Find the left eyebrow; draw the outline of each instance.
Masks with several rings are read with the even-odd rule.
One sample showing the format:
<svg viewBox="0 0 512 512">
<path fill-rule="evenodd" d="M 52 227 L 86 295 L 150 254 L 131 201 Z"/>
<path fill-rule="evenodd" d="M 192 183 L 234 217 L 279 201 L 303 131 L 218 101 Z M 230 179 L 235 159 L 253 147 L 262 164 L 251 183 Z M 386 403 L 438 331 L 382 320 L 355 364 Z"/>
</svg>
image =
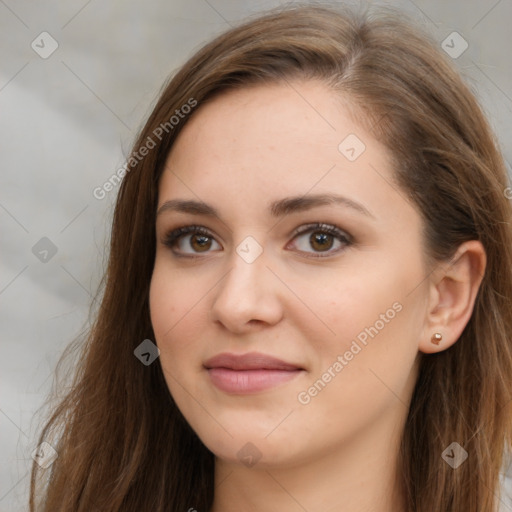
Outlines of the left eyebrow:
<svg viewBox="0 0 512 512">
<path fill-rule="evenodd" d="M 362 204 L 344 196 L 332 194 L 316 194 L 318 195 L 297 196 L 285 198 L 271 202 L 268 207 L 271 216 L 276 217 L 280 217 L 294 213 L 308 210 L 316 207 L 335 204 L 350 208 L 364 215 L 375 219 L 375 216 Z M 167 211 L 174 211 L 198 215 L 202 215 L 212 217 L 219 217 L 217 209 L 210 205 L 201 201 L 181 199 L 173 199 L 165 202 L 157 209 L 157 216 Z"/>
</svg>

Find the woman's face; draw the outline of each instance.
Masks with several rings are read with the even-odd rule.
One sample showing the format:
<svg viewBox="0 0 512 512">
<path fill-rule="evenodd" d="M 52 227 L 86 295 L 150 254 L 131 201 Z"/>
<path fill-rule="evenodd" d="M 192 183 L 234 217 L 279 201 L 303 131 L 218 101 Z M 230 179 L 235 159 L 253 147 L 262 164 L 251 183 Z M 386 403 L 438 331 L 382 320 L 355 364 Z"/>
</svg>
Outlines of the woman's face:
<svg viewBox="0 0 512 512">
<path fill-rule="evenodd" d="M 248 465 L 293 465 L 338 450 L 370 435 L 385 438 L 403 424 L 417 375 L 418 346 L 425 333 L 427 295 L 422 254 L 420 216 L 393 182 L 388 151 L 351 118 L 333 93 L 317 82 L 295 82 L 293 88 L 287 85 L 260 86 L 229 92 L 202 106 L 184 127 L 171 151 L 159 187 L 156 258 L 150 292 L 151 319 L 168 388 L 182 413 L 204 444 L 219 458 Z M 199 225 L 202 233 L 179 233 L 177 239 L 171 236 L 175 229 Z M 324 195 L 343 198 L 326 201 Z M 222 353 L 228 357 L 209 361 Z"/>
</svg>

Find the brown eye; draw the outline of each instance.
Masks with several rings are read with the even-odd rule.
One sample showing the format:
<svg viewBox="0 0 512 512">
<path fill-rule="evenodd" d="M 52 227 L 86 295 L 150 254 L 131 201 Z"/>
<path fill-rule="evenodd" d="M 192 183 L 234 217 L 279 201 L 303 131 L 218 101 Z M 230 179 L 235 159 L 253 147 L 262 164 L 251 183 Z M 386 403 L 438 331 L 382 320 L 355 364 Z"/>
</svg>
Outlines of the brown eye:
<svg viewBox="0 0 512 512">
<path fill-rule="evenodd" d="M 312 247 L 319 251 L 325 251 L 330 249 L 333 245 L 334 239 L 333 235 L 328 234 L 320 232 L 315 233 L 311 234 L 309 241 Z"/>
<path fill-rule="evenodd" d="M 296 230 L 293 239 L 299 240 L 298 247 L 299 252 L 307 253 L 312 257 L 325 257 L 336 254 L 353 243 L 351 236 L 335 226 L 321 223 L 314 223 Z M 211 233 L 201 226 L 185 226 L 174 230 L 166 235 L 162 241 L 163 244 L 171 248 L 176 256 L 193 257 L 202 253 L 207 254 L 213 249 L 222 249 Z M 310 234 L 306 240 L 305 235 Z M 325 256 L 321 255 L 325 252 Z"/>
<path fill-rule="evenodd" d="M 308 253 L 313 257 L 325 257 L 336 254 L 353 243 L 351 236 L 335 226 L 319 223 L 306 226 L 295 232 L 294 240 L 300 241 L 294 244 L 300 252 Z M 323 252 L 327 256 L 321 256 Z M 302 235 L 309 235 L 307 238 Z"/>
<path fill-rule="evenodd" d="M 200 226 L 186 226 L 177 229 L 171 232 L 164 238 L 162 242 L 173 250 L 178 256 L 187 255 L 191 255 L 210 252 L 213 244 L 216 244 L 220 246 L 214 239 L 210 232 Z"/>
<path fill-rule="evenodd" d="M 198 251 L 199 252 L 206 251 L 211 247 L 212 243 L 212 239 L 209 237 L 202 235 L 192 235 L 191 239 L 190 240 L 190 245 L 193 249 Z"/>
</svg>

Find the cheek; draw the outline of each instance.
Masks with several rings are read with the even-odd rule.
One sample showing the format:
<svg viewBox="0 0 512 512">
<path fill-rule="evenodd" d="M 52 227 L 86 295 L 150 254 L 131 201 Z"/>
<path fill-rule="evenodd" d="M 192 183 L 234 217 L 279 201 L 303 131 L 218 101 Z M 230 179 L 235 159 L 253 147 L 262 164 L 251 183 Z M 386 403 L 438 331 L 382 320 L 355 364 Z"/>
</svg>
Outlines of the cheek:
<svg viewBox="0 0 512 512">
<path fill-rule="evenodd" d="M 160 351 L 160 362 L 163 374 L 169 391 L 175 400 L 180 398 L 180 388 L 177 383 L 183 382 L 183 375 L 181 369 L 186 366 L 186 360 L 193 352 L 188 345 L 193 337 L 185 335 L 183 329 L 188 318 L 187 313 L 191 314 L 191 308 L 188 304 L 187 295 L 189 288 L 180 285 L 179 279 L 164 270 L 162 266 L 156 264 L 151 281 L 149 293 L 150 316 L 156 343 Z M 180 343 L 175 342 L 181 339 Z"/>
<path fill-rule="evenodd" d="M 189 279 L 185 277 L 180 277 L 180 273 L 171 271 L 165 268 L 165 263 L 160 263 L 158 257 L 150 283 L 149 298 L 151 319 L 156 338 L 162 341 L 166 340 L 172 336 L 174 332 L 187 322 L 187 317 L 194 314 L 194 305 L 198 302 L 200 290 L 190 285 Z"/>
<path fill-rule="evenodd" d="M 204 279 L 192 284 L 190 274 L 170 269 L 166 266 L 166 262 L 157 260 L 151 281 L 149 293 L 150 316 L 155 338 L 155 342 L 160 350 L 160 359 L 163 370 L 182 379 L 189 378 L 186 372 L 194 371 L 194 367 L 200 367 L 201 342 L 204 338 L 208 311 L 204 306 L 206 299 L 205 295 L 210 287 L 204 284 Z"/>
<path fill-rule="evenodd" d="M 382 328 L 382 322 L 388 320 L 392 321 L 397 315 L 393 307 L 394 303 L 403 301 L 403 295 L 397 282 L 401 279 L 388 269 L 387 271 L 377 272 L 378 280 L 373 272 L 366 272 L 359 275 L 353 272 L 348 275 L 341 272 L 338 279 L 333 280 L 331 276 L 323 282 L 316 281 L 314 288 L 307 281 L 300 292 L 301 296 L 307 297 L 307 302 L 315 314 L 314 323 L 318 332 L 322 334 L 323 347 L 342 349 L 367 328 L 377 323 L 377 327 Z M 384 321 L 380 318 L 384 314 Z"/>
<path fill-rule="evenodd" d="M 166 285 L 165 277 L 155 268 L 151 281 L 149 293 L 150 315 L 153 328 L 157 341 L 160 341 L 165 333 L 172 325 L 172 319 L 176 316 L 176 312 L 173 287 Z"/>
<path fill-rule="evenodd" d="M 184 336 L 183 330 L 193 312 L 193 297 L 191 297 L 190 287 L 181 285 L 179 278 L 167 272 L 157 262 L 152 278 L 149 292 L 150 314 L 151 321 L 156 340 L 155 342 L 161 351 L 161 362 L 164 370 L 169 367 L 169 363 L 180 357 L 180 347 L 184 347 L 191 336 Z M 177 339 L 181 339 L 183 343 L 173 343 Z"/>
<path fill-rule="evenodd" d="M 317 306 L 318 316 L 324 323 L 316 322 L 317 328 L 323 335 L 310 338 L 316 340 L 314 350 L 316 354 L 315 374 L 311 377 L 320 378 L 319 372 L 327 371 L 337 360 L 338 356 L 346 356 L 347 365 L 339 374 L 343 373 L 350 383 L 343 384 L 344 390 L 357 393 L 357 387 L 377 379 L 370 369 L 393 381 L 393 373 L 399 380 L 406 377 L 417 353 L 423 313 L 420 287 L 414 293 L 410 292 L 423 277 L 421 265 L 404 265 L 399 258 L 377 261 L 370 267 L 358 271 L 351 267 L 351 273 L 341 273 L 338 280 L 323 283 L 324 287 L 304 287 L 301 293 Z M 398 368 L 403 368 L 405 374 L 400 378 Z M 340 385 L 344 378 L 337 378 Z M 352 389 L 354 383 L 358 384 Z"/>
<path fill-rule="evenodd" d="M 370 293 L 361 288 L 350 290 L 354 292 L 328 304 L 339 312 L 331 327 L 336 331 L 336 336 L 325 337 L 323 346 L 320 342 L 315 352 L 320 356 L 307 382 L 301 388 L 296 400 L 300 405 L 303 421 L 312 427 L 308 442 L 317 443 L 315 425 L 323 425 L 323 435 L 332 440 L 339 436 L 344 437 L 366 425 L 375 424 L 386 412 L 408 401 L 414 376 L 411 372 L 417 355 L 417 310 L 410 300 L 393 301 L 393 294 L 385 293 L 386 287 L 378 289 L 372 288 Z M 315 418 L 314 423 L 307 418 Z"/>
</svg>

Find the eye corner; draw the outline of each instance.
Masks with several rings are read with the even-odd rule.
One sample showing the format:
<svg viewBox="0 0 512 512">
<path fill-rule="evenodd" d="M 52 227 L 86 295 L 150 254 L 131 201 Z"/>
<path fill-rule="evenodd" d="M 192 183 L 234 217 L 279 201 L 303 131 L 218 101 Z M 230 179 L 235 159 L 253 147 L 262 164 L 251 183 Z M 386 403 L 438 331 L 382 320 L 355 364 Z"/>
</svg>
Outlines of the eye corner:
<svg viewBox="0 0 512 512">
<path fill-rule="evenodd" d="M 342 246 L 336 250 L 318 251 L 307 251 L 297 250 L 301 254 L 307 254 L 307 258 L 317 259 L 334 257 L 345 251 L 346 249 L 354 244 L 354 239 L 351 234 L 335 225 L 322 222 L 314 222 L 302 226 L 293 231 L 292 236 L 291 244 L 294 244 L 296 239 L 301 236 L 317 232 L 321 233 L 325 233 L 332 236 L 342 244 Z"/>
</svg>

